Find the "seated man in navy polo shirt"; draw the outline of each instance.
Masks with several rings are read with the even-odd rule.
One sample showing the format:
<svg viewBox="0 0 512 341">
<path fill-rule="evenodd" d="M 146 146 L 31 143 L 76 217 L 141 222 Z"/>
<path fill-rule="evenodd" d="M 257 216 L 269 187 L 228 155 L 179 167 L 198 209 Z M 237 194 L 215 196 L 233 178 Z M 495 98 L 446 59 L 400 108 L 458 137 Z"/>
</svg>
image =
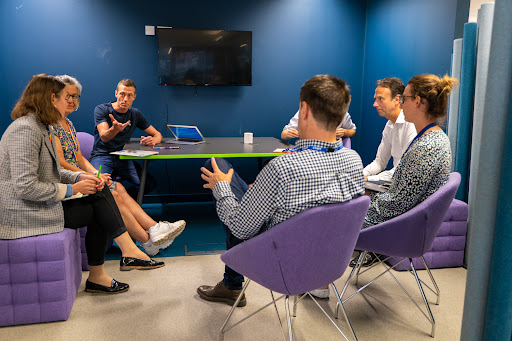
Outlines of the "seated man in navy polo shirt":
<svg viewBox="0 0 512 341">
<path fill-rule="evenodd" d="M 148 121 L 138 109 L 131 107 L 136 97 L 136 87 L 134 82 L 129 79 L 122 79 L 118 84 L 115 92 L 116 102 L 101 104 L 97 106 L 94 111 L 95 126 L 94 137 L 94 146 L 91 155 L 91 164 L 97 169 L 102 165 L 102 172 L 118 176 L 134 185 L 138 188 L 140 184 L 140 180 L 135 168 L 133 160 L 120 160 L 119 156 L 109 154 L 112 152 L 122 150 L 125 144 L 128 143 L 132 135 L 136 128 L 143 130 L 149 136 L 142 136 L 140 143 L 148 146 L 152 146 L 161 142 L 162 136 Z"/>
</svg>

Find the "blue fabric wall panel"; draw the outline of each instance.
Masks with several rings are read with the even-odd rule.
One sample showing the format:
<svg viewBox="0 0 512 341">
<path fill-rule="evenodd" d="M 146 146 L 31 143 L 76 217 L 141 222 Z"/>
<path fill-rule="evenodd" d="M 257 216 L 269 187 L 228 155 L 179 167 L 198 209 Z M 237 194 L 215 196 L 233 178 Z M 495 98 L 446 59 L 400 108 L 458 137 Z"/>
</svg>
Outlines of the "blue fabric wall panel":
<svg viewBox="0 0 512 341">
<path fill-rule="evenodd" d="M 479 162 L 481 150 L 481 141 L 482 135 L 485 95 L 487 80 L 492 30 L 492 23 L 494 11 L 494 3 L 484 3 L 478 11 L 477 58 L 475 80 L 474 109 L 473 112 L 473 127 L 471 141 L 471 153 L 469 181 L 468 203 L 477 204 L 478 196 L 475 192 L 471 190 L 473 177 L 471 175 L 472 172 L 478 173 Z"/>
<path fill-rule="evenodd" d="M 512 0 L 496 0 L 495 5 L 485 98 L 482 118 L 481 149 L 478 168 L 471 173 L 471 191 L 478 197 L 477 204 L 470 204 L 469 211 L 468 226 L 471 232 L 468 236 L 467 247 L 468 270 L 461 336 L 461 340 L 469 341 L 492 340 L 510 340 L 512 331 L 512 271 L 510 271 L 510 252 L 512 245 L 512 209 L 510 195 L 512 188 L 510 180 L 512 176 L 512 73 L 512 24 Z"/>
<path fill-rule="evenodd" d="M 452 151 L 452 171 L 455 167 L 455 161 L 457 146 L 457 135 L 459 107 L 460 91 L 461 66 L 462 60 L 462 50 L 463 38 L 454 39 L 451 71 L 451 76 L 459 80 L 459 84 L 455 85 L 452 90 L 450 97 L 448 115 L 448 134 Z"/>
<path fill-rule="evenodd" d="M 455 170 L 461 174 L 461 184 L 455 198 L 463 201 L 467 201 L 467 197 L 471 147 L 471 141 L 474 99 L 475 72 L 476 68 L 476 53 L 477 23 L 466 23 L 464 29 L 464 34 L 462 52 L 461 77 L 457 139 L 457 145 L 455 165 Z"/>
</svg>

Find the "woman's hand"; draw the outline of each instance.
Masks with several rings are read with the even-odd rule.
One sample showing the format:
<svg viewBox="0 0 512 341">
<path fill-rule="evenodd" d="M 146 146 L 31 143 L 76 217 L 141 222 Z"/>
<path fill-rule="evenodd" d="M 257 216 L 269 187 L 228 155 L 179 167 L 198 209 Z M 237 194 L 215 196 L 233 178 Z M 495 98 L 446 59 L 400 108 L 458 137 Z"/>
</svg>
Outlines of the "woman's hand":
<svg viewBox="0 0 512 341">
<path fill-rule="evenodd" d="M 72 185 L 73 189 L 73 195 L 79 192 L 83 194 L 93 194 L 99 191 L 103 190 L 105 184 L 104 180 L 93 175 L 87 174 L 81 174 L 78 182 Z"/>
<path fill-rule="evenodd" d="M 110 187 L 111 185 L 111 175 L 107 173 L 101 173 L 100 175 L 100 179 L 102 179 L 106 185 Z"/>
</svg>

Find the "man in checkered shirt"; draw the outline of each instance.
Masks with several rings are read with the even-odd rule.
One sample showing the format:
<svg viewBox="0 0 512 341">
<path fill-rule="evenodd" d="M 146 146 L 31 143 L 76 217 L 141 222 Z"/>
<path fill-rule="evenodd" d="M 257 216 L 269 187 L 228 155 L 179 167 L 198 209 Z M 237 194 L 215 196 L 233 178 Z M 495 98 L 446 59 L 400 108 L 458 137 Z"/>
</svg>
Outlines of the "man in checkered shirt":
<svg viewBox="0 0 512 341">
<path fill-rule="evenodd" d="M 203 178 L 206 182 L 203 187 L 212 189 L 216 204 L 218 215 L 225 228 L 227 249 L 255 236 L 260 233 L 307 209 L 326 204 L 344 202 L 364 194 L 363 166 L 359 155 L 353 150 L 343 147 L 341 140 L 336 141 L 336 129 L 348 109 L 350 101 L 350 92 L 344 80 L 328 75 L 316 75 L 301 87 L 298 129 L 300 137 L 295 146 L 295 152 L 280 156 L 270 161 L 259 174 L 250 189 L 226 160 L 213 158 L 201 169 Z M 241 291 L 244 276 L 226 266 L 223 280 L 214 286 L 200 286 L 197 290 L 200 297 L 208 301 L 223 302 L 233 305 Z M 237 306 L 246 306 L 246 300 L 244 295 Z"/>
</svg>

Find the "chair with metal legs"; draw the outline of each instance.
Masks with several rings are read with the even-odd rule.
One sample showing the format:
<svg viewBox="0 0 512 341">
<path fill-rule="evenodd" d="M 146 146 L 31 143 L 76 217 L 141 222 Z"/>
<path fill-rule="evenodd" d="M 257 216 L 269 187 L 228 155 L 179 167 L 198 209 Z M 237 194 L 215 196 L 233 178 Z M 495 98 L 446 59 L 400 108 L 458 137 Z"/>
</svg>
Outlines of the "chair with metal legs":
<svg viewBox="0 0 512 341">
<path fill-rule="evenodd" d="M 364 251 L 359 255 L 357 263 L 353 268 L 349 277 L 343 289 L 341 297 L 345 295 L 350 280 L 355 273 L 355 284 L 358 284 L 359 275 L 379 265 L 383 265 L 386 270 L 341 302 L 345 302 L 367 287 L 377 279 L 386 273 L 390 275 L 429 321 L 432 325 L 431 336 L 435 336 L 435 320 L 423 289 L 423 285 L 436 294 L 436 305 L 439 304 L 440 296 L 439 289 L 423 257 L 424 254 L 431 250 L 433 242 L 435 238 L 458 188 L 461 178 L 459 173 L 451 173 L 448 182 L 424 201 L 409 211 L 397 217 L 377 225 L 362 230 L 358 238 L 355 249 Z M 390 270 L 407 259 L 411 266 L 411 272 L 414 276 L 426 308 L 427 314 L 422 310 L 405 288 L 396 278 Z M 370 268 L 360 273 L 362 262 L 367 252 L 372 252 L 385 255 L 390 255 L 398 261 L 391 268 L 383 262 L 392 257 L 381 259 Z M 421 257 L 435 289 L 432 289 L 420 280 L 412 261 L 415 257 Z M 338 306 L 335 313 L 338 317 Z"/>
<path fill-rule="evenodd" d="M 293 334 L 289 301 L 289 297 L 303 294 L 323 286 L 330 284 L 340 304 L 341 301 L 333 282 L 342 276 L 348 265 L 365 215 L 369 206 L 369 197 L 364 196 L 342 203 L 324 205 L 306 210 L 275 226 L 271 229 L 223 253 L 221 258 L 227 265 L 247 278 L 240 295 L 230 311 L 220 331 L 220 340 L 223 340 L 225 332 L 267 307 L 273 304 L 277 313 L 285 339 L 293 340 Z M 256 282 L 271 291 L 272 301 L 260 309 L 229 327 L 226 326 L 251 280 Z M 286 320 L 288 325 L 287 334 L 283 328 L 275 301 L 285 297 Z M 357 339 L 342 304 L 341 307 L 355 341 Z M 348 340 L 334 321 L 323 311 L 346 340 Z M 300 301 L 296 296 L 292 315 L 296 317 L 296 304 Z M 279 298 L 275 298 L 273 292 L 283 294 Z"/>
</svg>

